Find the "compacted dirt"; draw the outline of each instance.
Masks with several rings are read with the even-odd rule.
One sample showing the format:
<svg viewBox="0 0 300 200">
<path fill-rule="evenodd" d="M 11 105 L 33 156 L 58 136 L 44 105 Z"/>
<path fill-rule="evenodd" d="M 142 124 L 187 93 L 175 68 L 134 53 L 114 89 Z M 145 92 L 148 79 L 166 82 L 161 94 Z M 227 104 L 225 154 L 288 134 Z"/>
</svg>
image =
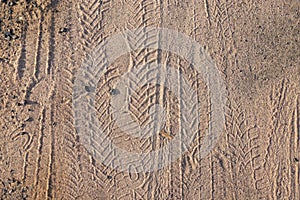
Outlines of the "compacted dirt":
<svg viewBox="0 0 300 200">
<path fill-rule="evenodd" d="M 300 124 L 300 50 L 300 4 L 298 0 L 271 0 L 265 1 L 243 0 L 88 0 L 73 1 L 69 0 L 60 1 L 53 0 L 1 0 L 0 5 L 0 172 L 0 199 L 196 199 L 285 199 L 296 200 L 300 199 L 299 182 L 300 151 L 299 146 Z M 117 170 L 105 165 L 93 156 L 83 143 L 76 129 L 72 95 L 76 73 L 92 50 L 103 41 L 113 35 L 121 31 L 152 26 L 173 29 L 188 36 L 198 42 L 212 59 L 219 71 L 226 88 L 225 122 L 219 138 L 211 152 L 205 156 L 197 156 L 211 118 L 209 89 L 199 73 L 193 69 L 185 59 L 172 53 L 155 49 L 137 50 L 122 56 L 109 66 L 95 89 L 96 94 L 95 109 L 101 124 L 115 144 L 132 151 L 147 151 L 155 149 L 176 137 L 173 133 L 180 129 L 180 114 L 178 110 L 178 99 L 171 93 L 157 86 L 149 86 L 140 88 L 130 105 L 132 114 L 139 124 L 147 124 L 148 108 L 157 102 L 164 106 L 168 115 L 164 131 L 151 139 L 142 141 L 124 134 L 115 127 L 109 109 L 111 96 L 119 92 L 112 89 L 118 78 L 138 63 L 145 64 L 159 60 L 180 71 L 188 79 L 188 83 L 196 90 L 198 99 L 201 103 L 199 110 L 201 116 L 197 122 L 198 130 L 189 149 L 178 159 L 161 169 L 148 172 L 130 173 Z M 105 61 L 105 52 L 100 52 L 103 56 Z M 152 41 L 150 32 L 148 40 Z"/>
</svg>

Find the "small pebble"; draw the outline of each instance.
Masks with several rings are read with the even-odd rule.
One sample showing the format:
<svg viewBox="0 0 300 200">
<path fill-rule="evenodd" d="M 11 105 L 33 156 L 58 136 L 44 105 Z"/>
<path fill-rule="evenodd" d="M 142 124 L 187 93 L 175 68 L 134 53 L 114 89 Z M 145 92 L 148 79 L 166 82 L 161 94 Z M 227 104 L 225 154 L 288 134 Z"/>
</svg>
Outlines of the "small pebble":
<svg viewBox="0 0 300 200">
<path fill-rule="evenodd" d="M 58 32 L 59 33 L 61 34 L 62 33 L 68 32 L 70 30 L 68 28 L 62 27 L 64 28 L 60 28 Z"/>
<path fill-rule="evenodd" d="M 108 179 L 112 179 L 112 176 L 108 175 L 107 177 Z"/>
<path fill-rule="evenodd" d="M 10 1 L 9 4 L 9 6 L 14 6 L 18 4 L 14 1 Z"/>
<path fill-rule="evenodd" d="M 88 92 L 92 92 L 95 91 L 95 88 L 90 86 L 85 86 L 85 90 Z"/>
<path fill-rule="evenodd" d="M 29 117 L 24 121 L 28 122 L 32 122 L 33 120 L 33 118 L 31 117 Z"/>
<path fill-rule="evenodd" d="M 112 89 L 110 92 L 111 95 L 115 95 L 120 94 L 120 91 L 116 89 Z"/>
</svg>

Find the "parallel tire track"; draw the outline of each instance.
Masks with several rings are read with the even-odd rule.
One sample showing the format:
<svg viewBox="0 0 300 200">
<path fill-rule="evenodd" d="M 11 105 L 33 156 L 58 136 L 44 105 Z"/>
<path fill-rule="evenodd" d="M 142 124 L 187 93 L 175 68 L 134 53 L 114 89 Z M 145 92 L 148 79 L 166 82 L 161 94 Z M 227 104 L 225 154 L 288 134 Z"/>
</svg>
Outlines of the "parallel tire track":
<svg viewBox="0 0 300 200">
<path fill-rule="evenodd" d="M 103 90 L 111 90 L 121 74 L 134 68 L 143 66 L 145 64 L 149 64 L 157 61 L 157 50 L 142 49 L 145 42 L 150 42 L 153 38 L 151 37 L 157 37 L 154 32 L 143 33 L 148 36 L 145 38 L 135 38 L 135 33 L 127 38 L 128 42 L 128 48 L 131 49 L 137 47 L 141 47 L 141 49 L 131 51 L 129 59 L 129 65 L 123 69 L 120 66 L 116 65 L 109 66 L 105 75 L 105 80 L 104 84 L 107 86 L 101 85 L 97 88 L 107 88 Z M 145 31 L 142 29 L 147 26 L 157 26 L 153 16 L 159 16 L 160 13 L 158 12 L 157 7 L 158 2 L 151 0 L 145 0 L 140 2 L 131 0 L 124 2 L 131 12 L 129 20 L 126 24 L 125 30 L 129 30 L 137 28 L 141 28 L 141 31 Z M 111 192 L 116 199 L 119 193 L 127 197 L 138 196 L 150 198 L 154 195 L 155 188 L 153 184 L 157 182 L 155 180 L 155 175 L 145 176 L 141 176 L 137 179 L 126 179 L 126 174 L 123 174 L 123 178 L 120 173 L 119 179 L 116 180 L 121 184 L 116 185 L 115 190 Z M 142 125 L 146 125 L 148 122 L 146 117 L 141 113 L 146 113 L 154 102 L 149 101 L 151 97 L 155 98 L 155 87 L 151 86 L 142 90 L 138 93 L 131 91 L 133 102 L 130 106 L 130 109 L 138 122 Z M 151 148 L 152 140 L 144 140 L 140 141 L 136 140 L 129 140 L 129 146 L 143 150 L 155 148 L 155 144 Z M 100 94 L 105 94 L 102 92 L 97 93 L 97 102 L 100 101 L 101 109 L 99 106 L 96 110 L 101 111 L 97 114 L 103 119 L 109 115 L 106 111 L 109 105 L 107 100 L 103 100 L 103 95 L 101 98 Z M 134 193 L 128 188 L 122 186 L 121 182 L 124 179 L 134 187 L 129 187 L 134 189 Z M 114 133 L 116 141 L 122 141 L 120 135 L 119 133 Z M 109 122 L 105 127 L 110 127 L 110 130 L 119 131 L 116 129 L 111 127 Z M 140 190 L 140 187 L 149 189 Z M 113 120 L 110 116 L 105 119 L 109 119 Z M 148 77 L 147 73 L 142 75 Z M 142 95 L 146 100 L 141 99 Z M 148 193 L 148 195 L 146 191 L 152 191 Z M 152 40 L 155 42 L 156 38 Z M 123 141 L 122 146 L 125 145 Z M 141 184 L 144 182 L 145 185 Z"/>
<path fill-rule="evenodd" d="M 96 58 L 95 61 L 99 63 L 99 69 L 98 73 L 101 73 L 101 71 L 106 64 L 106 52 L 102 48 L 98 48 L 97 55 L 93 54 L 93 50 L 108 37 L 106 32 L 106 28 L 105 13 L 109 12 L 111 5 L 111 0 L 107 0 L 105 1 L 81 1 L 77 6 L 79 9 L 78 14 L 79 20 L 81 27 L 80 39 L 82 48 L 85 54 L 84 56 L 88 55 L 90 59 L 91 57 Z M 102 123 L 101 126 L 104 130 L 104 131 L 108 136 L 111 134 L 113 121 L 112 121 L 111 117 L 106 118 L 109 113 L 109 94 L 112 88 L 112 83 L 119 77 L 113 74 L 112 77 L 110 72 L 118 72 L 118 66 L 112 65 L 107 68 L 107 71 L 97 85 L 96 95 L 95 101 L 96 103 L 96 108 L 99 119 Z M 101 165 L 99 166 L 97 162 L 93 162 L 91 163 L 93 170 L 90 175 L 96 179 L 99 183 L 102 189 L 108 192 L 112 195 L 120 196 L 123 193 L 116 193 L 115 188 L 112 182 L 107 181 L 107 174 L 115 179 L 116 173 L 110 169 L 105 166 Z M 95 90 L 96 88 L 92 88 L 90 89 Z M 95 144 L 91 144 L 92 146 Z"/>
<path fill-rule="evenodd" d="M 245 198 L 251 195 L 259 195 L 252 192 L 256 191 L 255 185 L 256 179 L 258 180 L 262 179 L 261 175 L 264 175 L 256 172 L 262 167 L 262 162 L 260 149 L 262 144 L 258 130 L 257 123 L 250 118 L 245 116 L 246 111 L 243 111 L 241 105 L 233 105 L 231 104 L 227 113 L 227 122 L 226 126 L 228 147 L 230 159 L 230 166 L 232 174 L 232 178 L 231 180 L 235 187 L 238 188 L 236 195 L 235 193 L 236 198 Z M 246 185 L 242 188 L 238 186 L 242 185 Z M 240 179 L 236 179 L 237 176 Z M 241 197 L 240 195 L 245 195 Z"/>
<path fill-rule="evenodd" d="M 279 84 L 273 86 L 269 99 L 270 104 L 269 104 L 271 120 L 271 132 L 269 133 L 271 136 L 269 139 L 267 152 L 265 156 L 265 163 L 268 167 L 268 171 L 270 176 L 272 194 L 271 194 L 273 198 L 278 199 L 286 197 L 292 198 L 291 188 L 293 184 L 292 182 L 292 167 L 290 163 L 292 159 L 293 152 L 291 151 L 292 147 L 292 144 L 288 145 L 281 145 L 283 144 L 287 144 L 292 141 L 293 133 L 293 128 L 290 127 L 294 126 L 288 120 L 293 118 L 293 108 L 294 100 L 291 100 L 291 97 L 294 97 L 293 88 L 287 79 L 282 79 Z M 268 165 L 268 163 L 278 163 L 275 165 Z"/>
</svg>

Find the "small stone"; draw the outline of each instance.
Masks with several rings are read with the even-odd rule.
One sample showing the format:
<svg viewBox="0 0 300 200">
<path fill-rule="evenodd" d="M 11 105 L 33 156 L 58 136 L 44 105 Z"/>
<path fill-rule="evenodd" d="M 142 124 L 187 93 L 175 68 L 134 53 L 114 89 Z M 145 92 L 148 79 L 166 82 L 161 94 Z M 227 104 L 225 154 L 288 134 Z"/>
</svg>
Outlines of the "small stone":
<svg viewBox="0 0 300 200">
<path fill-rule="evenodd" d="M 94 92 L 95 90 L 95 88 L 90 86 L 85 86 L 85 90 L 88 92 Z"/>
<path fill-rule="evenodd" d="M 24 100 L 23 105 L 29 104 L 28 103 L 28 101 L 26 100 Z"/>
<path fill-rule="evenodd" d="M 14 1 L 10 1 L 9 4 L 9 6 L 14 6 L 18 4 Z"/>
<path fill-rule="evenodd" d="M 108 175 L 107 177 L 108 179 L 112 179 L 112 176 Z"/>
<path fill-rule="evenodd" d="M 60 33 L 65 33 L 69 31 L 69 29 L 64 27 L 62 28 L 60 28 L 58 32 L 58 33 L 62 34 Z"/>
<path fill-rule="evenodd" d="M 29 135 L 29 133 L 24 131 L 20 133 L 18 134 L 20 135 Z"/>
<path fill-rule="evenodd" d="M 110 92 L 111 95 L 116 95 L 120 94 L 120 91 L 116 89 L 112 89 Z"/>
<path fill-rule="evenodd" d="M 34 121 L 32 117 L 28 117 L 25 121 L 27 122 L 31 122 Z"/>
</svg>

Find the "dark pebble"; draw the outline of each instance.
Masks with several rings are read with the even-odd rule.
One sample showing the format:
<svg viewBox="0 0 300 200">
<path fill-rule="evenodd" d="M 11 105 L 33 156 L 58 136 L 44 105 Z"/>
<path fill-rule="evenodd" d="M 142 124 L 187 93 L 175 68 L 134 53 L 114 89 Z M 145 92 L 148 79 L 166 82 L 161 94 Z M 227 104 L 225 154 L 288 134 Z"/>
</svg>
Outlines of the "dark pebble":
<svg viewBox="0 0 300 200">
<path fill-rule="evenodd" d="M 18 134 L 22 136 L 25 135 L 29 135 L 29 133 L 25 131 L 23 131 Z"/>
<path fill-rule="evenodd" d="M 32 122 L 33 120 L 33 118 L 31 117 L 28 118 L 24 121 L 28 122 Z"/>
<path fill-rule="evenodd" d="M 112 89 L 110 93 L 112 95 L 116 95 L 120 94 L 120 91 L 116 89 Z"/>
<path fill-rule="evenodd" d="M 9 4 L 9 6 L 13 6 L 17 5 L 16 1 L 10 1 Z"/>
<path fill-rule="evenodd" d="M 64 27 L 65 28 L 60 28 L 58 32 L 58 33 L 62 34 L 60 33 L 65 33 L 69 31 L 69 29 Z"/>
<path fill-rule="evenodd" d="M 94 92 L 95 90 L 95 88 L 90 86 L 85 86 L 85 90 L 88 92 Z"/>
<path fill-rule="evenodd" d="M 108 175 L 107 177 L 108 179 L 112 179 L 112 176 Z"/>
</svg>

